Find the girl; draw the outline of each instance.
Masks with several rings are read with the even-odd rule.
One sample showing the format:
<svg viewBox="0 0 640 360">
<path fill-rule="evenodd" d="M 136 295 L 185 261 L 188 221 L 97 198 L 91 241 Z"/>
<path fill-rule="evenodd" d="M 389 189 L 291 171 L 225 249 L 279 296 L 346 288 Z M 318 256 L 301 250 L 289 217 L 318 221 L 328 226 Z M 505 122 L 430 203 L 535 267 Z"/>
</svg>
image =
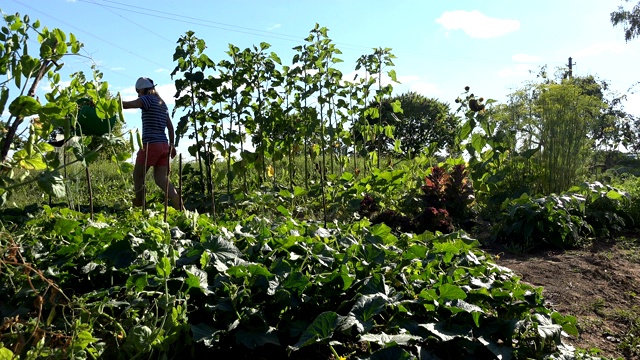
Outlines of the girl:
<svg viewBox="0 0 640 360">
<path fill-rule="evenodd" d="M 136 81 L 135 88 L 138 94 L 138 99 L 131 101 L 122 101 L 123 109 L 138 108 L 142 109 L 142 136 L 143 148 L 138 151 L 133 173 L 134 181 L 135 198 L 133 202 L 133 206 L 143 206 L 143 192 L 144 178 L 148 169 L 153 166 L 155 183 L 164 191 L 168 188 L 168 196 L 173 207 L 177 209 L 183 209 L 182 199 L 175 188 L 169 181 L 168 176 L 169 156 L 175 157 L 176 153 L 174 145 L 175 134 L 167 106 L 155 89 L 155 85 L 150 78 L 141 77 Z M 168 140 L 164 130 L 168 128 L 169 138 Z"/>
</svg>

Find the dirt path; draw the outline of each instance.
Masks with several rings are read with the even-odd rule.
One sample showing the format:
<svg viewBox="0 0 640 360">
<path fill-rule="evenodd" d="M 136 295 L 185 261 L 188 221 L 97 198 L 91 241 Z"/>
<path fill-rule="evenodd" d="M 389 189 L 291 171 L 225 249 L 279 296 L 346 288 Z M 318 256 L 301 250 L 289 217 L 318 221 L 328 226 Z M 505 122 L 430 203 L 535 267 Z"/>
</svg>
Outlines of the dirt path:
<svg viewBox="0 0 640 360">
<path fill-rule="evenodd" d="M 599 244 L 590 249 L 561 252 L 548 252 L 531 255 L 515 255 L 499 252 L 498 264 L 512 269 L 526 282 L 536 286 L 544 286 L 544 295 L 549 307 L 565 315 L 574 315 L 578 320 L 578 325 L 581 333 L 579 338 L 568 338 L 567 342 L 580 349 L 600 348 L 599 355 L 611 358 L 640 359 L 640 341 L 638 333 L 640 325 L 640 243 L 636 240 L 615 244 Z M 636 340 L 629 339 L 631 329 L 635 329 Z M 636 348 L 629 348 L 628 343 L 633 343 Z"/>
</svg>

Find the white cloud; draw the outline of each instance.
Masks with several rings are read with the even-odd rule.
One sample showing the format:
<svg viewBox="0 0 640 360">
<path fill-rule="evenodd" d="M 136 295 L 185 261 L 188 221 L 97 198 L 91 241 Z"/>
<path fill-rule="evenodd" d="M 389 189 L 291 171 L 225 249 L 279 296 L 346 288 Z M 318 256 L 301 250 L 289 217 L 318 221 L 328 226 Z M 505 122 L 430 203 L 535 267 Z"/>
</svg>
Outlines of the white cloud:
<svg viewBox="0 0 640 360">
<path fill-rule="evenodd" d="M 418 75 L 407 75 L 398 77 L 399 82 L 402 84 L 401 88 L 406 88 L 410 91 L 418 93 L 425 96 L 429 96 L 433 97 L 441 94 L 442 92 L 440 88 L 436 84 L 427 82 Z"/>
<path fill-rule="evenodd" d="M 541 58 L 540 57 L 526 54 L 516 54 L 512 56 L 512 60 L 517 62 L 524 63 L 536 63 L 540 62 Z"/>
<path fill-rule="evenodd" d="M 127 69 L 123 67 L 122 67 L 114 67 L 109 69 L 112 71 L 123 71 Z"/>
<path fill-rule="evenodd" d="M 157 85 L 156 88 L 159 94 L 162 98 L 167 104 L 167 105 L 171 105 L 175 104 L 175 100 L 173 96 L 175 95 L 176 91 L 175 84 L 171 83 L 163 85 Z"/>
<path fill-rule="evenodd" d="M 159 68 L 153 71 L 156 73 L 165 73 L 169 72 L 169 70 L 165 68 Z"/>
<path fill-rule="evenodd" d="M 603 54 L 621 54 L 625 52 L 626 48 L 623 44 L 619 43 L 594 43 L 588 47 L 584 48 L 572 53 L 573 59 L 582 58 L 597 56 Z"/>
<path fill-rule="evenodd" d="M 269 31 L 275 30 L 282 27 L 282 25 L 280 24 L 274 24 L 270 25 L 267 29 Z"/>
<path fill-rule="evenodd" d="M 468 35 L 473 38 L 492 38 L 501 36 L 519 29 L 520 25 L 519 21 L 503 19 L 491 18 L 476 10 L 471 11 L 458 10 L 443 13 L 441 17 L 435 20 L 447 30 L 462 30 Z"/>
</svg>

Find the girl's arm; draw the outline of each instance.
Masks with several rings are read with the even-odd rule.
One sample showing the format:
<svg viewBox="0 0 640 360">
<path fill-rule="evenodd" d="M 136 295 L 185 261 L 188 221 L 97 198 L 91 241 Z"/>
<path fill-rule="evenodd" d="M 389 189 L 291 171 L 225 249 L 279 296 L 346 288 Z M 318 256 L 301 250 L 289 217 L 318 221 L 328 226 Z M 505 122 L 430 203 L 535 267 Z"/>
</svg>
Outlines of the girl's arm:
<svg viewBox="0 0 640 360">
<path fill-rule="evenodd" d="M 122 101 L 122 103 L 123 109 L 138 108 L 142 108 L 143 106 L 142 100 L 140 100 L 139 98 L 131 101 Z"/>
</svg>

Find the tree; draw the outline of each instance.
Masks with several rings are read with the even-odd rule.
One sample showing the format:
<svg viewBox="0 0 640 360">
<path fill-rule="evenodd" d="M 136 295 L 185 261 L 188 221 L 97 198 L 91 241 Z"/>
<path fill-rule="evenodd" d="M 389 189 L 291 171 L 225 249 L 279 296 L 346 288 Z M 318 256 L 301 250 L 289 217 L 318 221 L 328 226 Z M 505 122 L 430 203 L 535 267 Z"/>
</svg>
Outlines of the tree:
<svg viewBox="0 0 640 360">
<path fill-rule="evenodd" d="M 405 156 L 413 158 L 421 153 L 424 148 L 432 145 L 436 149 L 444 149 L 453 145 L 457 131 L 460 125 L 460 119 L 451 113 L 449 104 L 422 95 L 414 92 L 409 92 L 383 100 L 382 105 L 382 124 L 394 126 L 394 138 L 400 141 L 400 149 Z M 394 139 L 385 136 L 383 144 L 386 151 L 391 151 L 394 146 Z M 394 113 L 393 105 L 399 103 L 402 108 L 401 112 Z M 377 123 L 380 119 L 367 119 L 370 124 Z M 371 106 L 378 106 L 372 102 Z"/>
<path fill-rule="evenodd" d="M 492 109 L 491 116 L 497 129 L 503 129 L 508 136 L 512 154 L 535 153 L 530 163 L 526 160 L 520 168 L 528 172 L 534 169 L 536 173 L 529 186 L 533 186 L 532 190 L 546 194 L 565 190 L 576 182 L 585 171 L 588 161 L 595 151 L 617 149 L 619 145 L 629 146 L 635 142 L 636 137 L 631 128 L 633 117 L 625 112 L 621 104 L 622 97 L 610 92 L 608 84 L 592 76 L 563 78 L 560 72 L 555 79 L 544 76 L 542 80 L 527 84 L 510 95 L 508 103 Z"/>
<path fill-rule="evenodd" d="M 452 146 L 455 140 L 455 136 L 460 125 L 460 119 L 451 113 L 449 104 L 440 101 L 436 99 L 426 97 L 414 92 L 409 92 L 391 99 L 391 102 L 399 100 L 402 106 L 403 112 L 397 115 L 398 121 L 393 124 L 395 127 L 395 137 L 401 141 L 401 149 L 408 157 L 413 158 L 419 154 L 423 149 L 431 144 L 436 144 L 435 149 L 443 149 Z"/>
<path fill-rule="evenodd" d="M 610 15 L 610 19 L 613 25 L 613 26 L 622 25 L 624 29 L 625 37 L 625 41 L 629 41 L 634 38 L 640 36 L 640 1 L 630 10 L 626 10 L 624 6 L 619 6 L 617 11 L 612 12 Z M 630 0 L 625 0 L 626 4 Z"/>
</svg>

